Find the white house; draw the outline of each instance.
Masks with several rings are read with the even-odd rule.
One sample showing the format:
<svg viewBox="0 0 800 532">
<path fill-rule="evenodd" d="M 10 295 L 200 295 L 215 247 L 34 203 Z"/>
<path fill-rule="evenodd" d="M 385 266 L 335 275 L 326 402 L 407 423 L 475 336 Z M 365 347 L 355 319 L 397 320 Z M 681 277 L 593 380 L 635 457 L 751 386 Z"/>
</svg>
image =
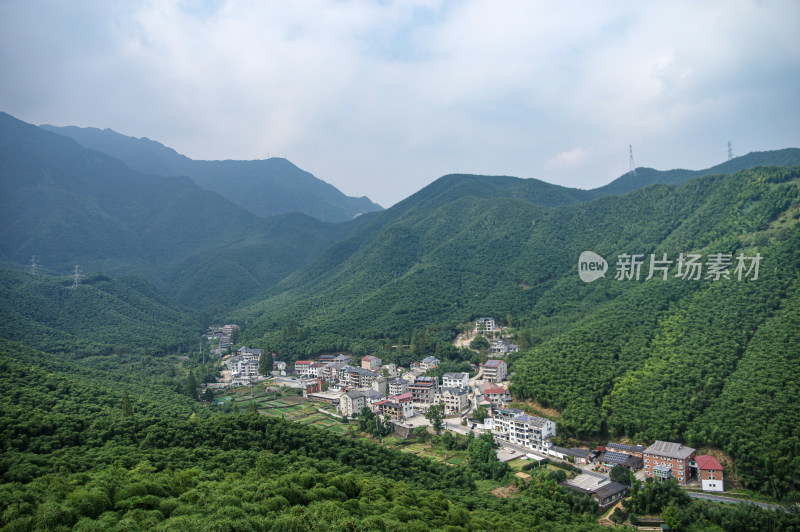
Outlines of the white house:
<svg viewBox="0 0 800 532">
<path fill-rule="evenodd" d="M 444 373 L 442 379 L 442 386 L 446 388 L 469 388 L 469 373 Z"/>
<path fill-rule="evenodd" d="M 496 409 L 495 416 L 491 421 L 493 433 L 500 439 L 540 452 L 546 452 L 550 446 L 549 440 L 556 435 L 556 427 L 554 422 L 548 419 L 529 415 L 518 409 L 509 408 L 505 409 Z"/>
<path fill-rule="evenodd" d="M 476 319 L 475 330 L 476 333 L 482 332 L 483 333 L 491 333 L 497 330 L 497 326 L 494 318 L 490 317 L 484 317 Z"/>
</svg>

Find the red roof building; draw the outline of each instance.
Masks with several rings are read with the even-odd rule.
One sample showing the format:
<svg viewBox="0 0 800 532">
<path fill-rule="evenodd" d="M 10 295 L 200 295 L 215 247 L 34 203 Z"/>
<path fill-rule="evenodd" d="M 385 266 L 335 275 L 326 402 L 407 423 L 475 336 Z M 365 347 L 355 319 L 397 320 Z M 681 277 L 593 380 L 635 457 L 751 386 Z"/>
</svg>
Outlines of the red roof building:
<svg viewBox="0 0 800 532">
<path fill-rule="evenodd" d="M 714 457 L 709 455 L 700 455 L 695 457 L 695 461 L 698 472 L 698 476 L 700 480 L 703 491 L 716 491 L 720 492 L 724 491 L 724 485 L 723 468 L 719 461 Z"/>
</svg>

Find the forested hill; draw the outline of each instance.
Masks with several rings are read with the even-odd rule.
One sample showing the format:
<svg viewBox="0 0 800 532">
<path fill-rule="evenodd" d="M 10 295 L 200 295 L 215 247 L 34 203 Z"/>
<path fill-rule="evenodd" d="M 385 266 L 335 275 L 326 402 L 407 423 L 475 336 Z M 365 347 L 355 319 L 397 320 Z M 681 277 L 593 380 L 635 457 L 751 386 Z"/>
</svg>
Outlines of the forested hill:
<svg viewBox="0 0 800 532">
<path fill-rule="evenodd" d="M 116 349 L 134 350 L 155 354 L 196 348 L 201 326 L 196 320 L 139 278 L 91 274 L 83 276 L 77 286 L 73 286 L 74 278 L 67 276 L 56 277 L 40 271 L 35 276 L 16 270 L 0 268 L 0 338 L 17 341 L 29 346 L 52 353 L 85 356 L 109 353 Z"/>
<path fill-rule="evenodd" d="M 264 219 L 193 183 L 189 178 L 168 178 L 137 173 L 112 157 L 83 147 L 71 140 L 0 113 L 0 176 L 5 187 L 0 203 L 0 257 L 24 265 L 35 254 L 40 264 L 52 272 L 68 274 L 77 263 L 85 273 L 101 271 L 112 274 L 137 274 L 155 284 L 157 288 L 196 310 L 231 306 L 259 294 L 362 224 L 359 220 L 343 224 L 324 223 L 302 214 L 290 214 Z"/>
<path fill-rule="evenodd" d="M 710 175 L 734 173 L 738 171 L 759 166 L 787 166 L 800 165 L 800 148 L 786 148 L 785 149 L 760 152 L 754 152 L 738 157 L 704 170 L 693 170 L 677 169 L 665 171 L 661 171 L 650 168 L 636 168 L 636 175 L 626 174 L 606 185 L 592 190 L 598 197 L 613 194 L 617 195 L 655 184 L 681 184 L 693 178 Z"/>
<path fill-rule="evenodd" d="M 189 176 L 199 185 L 219 194 L 240 206 L 260 216 L 271 216 L 295 212 L 303 213 L 323 221 L 338 222 L 350 220 L 363 213 L 378 211 L 382 208 L 365 197 L 349 197 L 328 183 L 299 168 L 286 159 L 274 157 L 265 160 L 239 161 L 230 160 L 220 161 L 193 160 L 155 141 L 145 138 L 139 139 L 122 135 L 109 129 L 62 127 L 43 125 L 43 129 L 72 138 L 85 147 L 105 153 L 122 161 L 130 167 L 143 173 L 165 176 Z"/>
<path fill-rule="evenodd" d="M 721 446 L 738 460 L 738 472 L 750 487 L 770 486 L 774 493 L 799 487 L 793 472 L 800 469 L 800 408 L 794 399 L 800 391 L 790 366 L 800 364 L 800 343 L 794 342 L 800 254 L 800 168 L 756 168 L 731 175 L 700 177 L 678 186 L 660 185 L 578 204 L 550 207 L 518 199 L 465 196 L 426 208 L 410 209 L 363 240 L 353 237 L 327 252 L 281 286 L 286 290 L 237 314 L 237 318 L 249 324 L 250 339 L 260 335 L 262 344 L 292 357 L 338 348 L 362 352 L 381 352 L 385 345 L 409 344 L 424 336 L 452 338 L 458 325 L 480 316 L 511 317 L 524 350 L 512 360 L 512 390 L 517 398 L 533 400 L 559 411 L 562 434 L 588 439 L 626 435 L 644 443 L 657 439 Z M 690 280 L 676 277 L 680 253 L 698 254 L 705 264 L 713 254 L 730 254 L 729 278 Z M 583 250 L 595 251 L 610 262 L 607 277 L 588 284 L 578 279 L 577 260 Z M 641 254 L 644 260 L 639 280 L 614 280 L 618 255 Z M 736 278 L 737 255 L 761 258 L 759 279 Z M 650 254 L 671 260 L 665 281 L 659 272 L 646 282 Z M 752 416 L 728 417 L 730 404 L 752 411 Z M 778 345 L 775 362 L 783 370 L 772 370 L 765 354 Z M 763 433 L 747 435 L 754 423 L 765 424 Z M 286 324 L 294 320 L 300 334 L 287 334 Z"/>
</svg>

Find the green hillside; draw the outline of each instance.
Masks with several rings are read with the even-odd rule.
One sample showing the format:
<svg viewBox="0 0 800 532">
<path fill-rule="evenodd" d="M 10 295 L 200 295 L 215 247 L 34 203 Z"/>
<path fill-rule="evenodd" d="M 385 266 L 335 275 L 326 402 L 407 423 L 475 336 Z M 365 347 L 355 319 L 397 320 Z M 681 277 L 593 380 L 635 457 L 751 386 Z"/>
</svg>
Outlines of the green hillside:
<svg viewBox="0 0 800 532">
<path fill-rule="evenodd" d="M 55 277 L 45 274 L 32 275 L 3 268 L 0 272 L 0 337 L 53 353 L 107 354 L 118 348 L 142 350 L 155 353 L 195 346 L 201 325 L 146 283 L 135 277 L 121 277 L 98 274 L 85 275 L 74 289 L 72 277 Z"/>
<path fill-rule="evenodd" d="M 512 390 L 517 398 L 534 400 L 561 413 L 559 424 L 562 434 L 589 440 L 626 435 L 643 442 L 659 439 L 683 441 L 696 446 L 711 444 L 731 451 L 746 485 L 758 488 L 766 478 L 760 460 L 770 460 L 767 488 L 775 495 L 799 488 L 800 481 L 794 474 L 800 464 L 798 423 L 783 424 L 761 437 L 729 439 L 752 425 L 749 417 L 728 418 L 723 428 L 713 429 L 708 420 L 723 416 L 724 401 L 741 400 L 750 384 L 737 372 L 741 362 L 759 363 L 761 331 L 787 327 L 792 318 L 800 257 L 800 167 L 790 169 L 760 168 L 731 175 L 693 179 L 680 186 L 654 186 L 619 197 L 608 197 L 573 205 L 547 206 L 517 199 L 459 195 L 458 199 L 409 209 L 359 242 L 357 235 L 341 243 L 282 284 L 283 291 L 236 314 L 263 343 L 291 358 L 326 350 L 349 348 L 356 352 L 380 351 L 387 344 L 409 344 L 414 334 L 433 328 L 440 339 L 454 336 L 458 324 L 486 315 L 504 319 L 509 313 L 527 350 L 512 358 Z M 733 279 L 689 281 L 675 277 L 679 253 L 731 254 Z M 672 261 L 668 281 L 658 277 L 645 282 L 647 262 L 639 281 L 614 281 L 616 257 L 624 253 L 667 255 Z M 592 250 L 610 260 L 608 278 L 587 284 L 578 279 L 576 262 L 583 250 Z M 762 256 L 758 280 L 735 280 L 736 255 Z M 772 403 L 760 405 L 768 419 L 780 413 L 789 419 L 800 420 L 800 410 L 781 393 Z M 796 389 L 791 373 L 761 372 L 772 390 Z M 282 332 L 289 321 L 296 320 L 303 335 L 288 338 Z M 779 354 L 785 364 L 800 362 L 794 349 Z"/>
<path fill-rule="evenodd" d="M 681 169 L 661 171 L 650 168 L 636 168 L 636 175 L 626 174 L 606 185 L 592 190 L 597 196 L 613 195 L 619 195 L 655 184 L 668 184 L 679 185 L 693 178 L 710 175 L 734 173 L 742 170 L 760 166 L 791 166 L 800 164 L 800 148 L 787 148 L 786 149 L 760 152 L 753 152 L 746 155 L 737 157 L 725 162 L 707 169 L 697 171 Z"/>
<path fill-rule="evenodd" d="M 139 174 L 109 156 L 83 148 L 71 140 L 1 114 L 0 119 L 0 175 L 6 188 L 0 202 L 0 257 L 24 265 L 35 254 L 45 268 L 66 274 L 78 263 L 85 271 L 102 271 L 112 274 L 137 274 L 177 300 L 198 310 L 229 307 L 256 296 L 362 224 L 360 219 L 346 224 L 328 224 L 298 213 L 265 219 L 254 215 L 214 193 L 202 189 L 187 178 L 166 178 Z"/>
<path fill-rule="evenodd" d="M 303 213 L 323 221 L 340 222 L 350 220 L 361 214 L 381 210 L 380 206 L 365 197 L 349 197 L 331 185 L 302 170 L 284 158 L 248 161 L 210 161 L 192 160 L 159 143 L 146 138 L 138 139 L 121 135 L 109 129 L 62 127 L 43 125 L 43 129 L 72 138 L 84 146 L 107 154 L 122 161 L 131 168 L 143 173 L 164 176 L 190 176 L 198 185 L 217 193 L 251 212 L 261 216 L 272 216 L 294 212 Z"/>
</svg>

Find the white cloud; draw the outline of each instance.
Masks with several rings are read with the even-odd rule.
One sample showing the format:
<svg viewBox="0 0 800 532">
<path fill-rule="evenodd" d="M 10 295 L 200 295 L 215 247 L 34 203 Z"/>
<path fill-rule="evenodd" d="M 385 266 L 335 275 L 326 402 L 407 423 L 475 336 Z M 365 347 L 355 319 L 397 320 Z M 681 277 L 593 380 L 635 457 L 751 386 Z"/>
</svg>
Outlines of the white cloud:
<svg viewBox="0 0 800 532">
<path fill-rule="evenodd" d="M 460 171 L 531 176 L 585 189 L 601 185 L 628 170 L 627 144 L 633 143 L 638 164 L 662 168 L 711 166 L 725 158 L 725 141 L 732 138 L 739 152 L 800 145 L 800 48 L 795 33 L 800 24 L 800 4 L 793 2 L 535 2 L 425 1 L 387 2 L 312 0 L 305 2 L 195 2 L 151 0 L 137 3 L 34 1 L 11 0 L 0 4 L 0 108 L 30 122 L 110 127 L 125 134 L 154 138 L 194 158 L 258 158 L 281 154 L 350 194 L 367 195 L 388 206 L 444 173 Z"/>
</svg>

